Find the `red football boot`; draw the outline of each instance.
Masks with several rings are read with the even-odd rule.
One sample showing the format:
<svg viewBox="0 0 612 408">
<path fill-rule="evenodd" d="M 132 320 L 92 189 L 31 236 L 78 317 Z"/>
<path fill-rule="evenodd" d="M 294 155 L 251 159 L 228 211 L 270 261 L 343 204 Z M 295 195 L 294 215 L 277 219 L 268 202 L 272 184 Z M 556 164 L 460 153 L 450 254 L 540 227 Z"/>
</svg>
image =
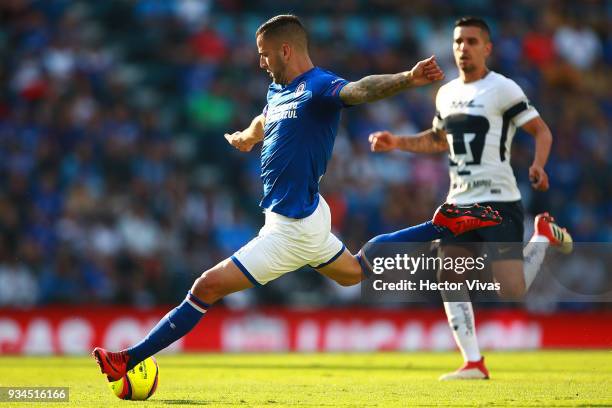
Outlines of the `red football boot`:
<svg viewBox="0 0 612 408">
<path fill-rule="evenodd" d="M 572 238 L 566 229 L 558 226 L 555 222 L 554 218 L 547 212 L 536 215 L 534 225 L 534 235 L 540 235 L 545 237 L 549 240 L 550 244 L 561 252 L 565 254 L 572 252 L 573 246 L 573 242 Z"/>
<path fill-rule="evenodd" d="M 127 364 L 129 357 L 125 351 L 119 352 L 110 352 L 97 346 L 92 352 L 92 354 L 100 368 L 102 373 L 107 375 L 109 381 L 117 381 L 125 375 L 127 371 Z"/>
<path fill-rule="evenodd" d="M 478 379 L 489 379 L 489 373 L 484 363 L 484 356 L 479 361 L 469 362 L 464 363 L 464 365 L 454 372 L 442 375 L 439 379 L 441 381 L 455 380 Z"/>
<path fill-rule="evenodd" d="M 432 220 L 434 225 L 445 227 L 452 232 L 455 236 L 472 230 L 485 227 L 498 225 L 502 222 L 502 218 L 497 211 L 495 211 L 489 206 L 486 207 L 476 204 L 465 206 L 459 206 L 454 204 L 444 203 L 436 211 Z"/>
</svg>

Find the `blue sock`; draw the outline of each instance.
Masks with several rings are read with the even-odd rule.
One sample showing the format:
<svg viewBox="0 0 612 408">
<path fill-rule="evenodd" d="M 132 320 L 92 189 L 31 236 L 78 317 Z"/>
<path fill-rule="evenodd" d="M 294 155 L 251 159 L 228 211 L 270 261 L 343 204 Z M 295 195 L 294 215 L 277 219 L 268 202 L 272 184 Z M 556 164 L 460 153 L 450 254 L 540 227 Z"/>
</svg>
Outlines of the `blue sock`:
<svg viewBox="0 0 612 408">
<path fill-rule="evenodd" d="M 397 249 L 397 246 L 376 245 L 376 244 L 384 243 L 428 242 L 448 236 L 453 235 L 447 228 L 435 225 L 430 221 L 390 233 L 379 235 L 373 238 L 364 245 L 356 256 L 362 270 L 365 280 L 372 275 L 370 261 L 377 256 L 392 256 Z"/>
<path fill-rule="evenodd" d="M 431 221 L 427 221 L 427 222 L 390 233 L 379 235 L 371 239 L 368 243 L 389 243 L 393 242 L 397 243 L 406 242 L 426 242 L 431 241 L 452 235 L 447 228 L 434 225 Z"/>
<path fill-rule="evenodd" d="M 134 367 L 140 362 L 162 350 L 174 342 L 188 333 L 199 321 L 209 307 L 209 305 L 196 298 L 190 291 L 185 300 L 178 306 L 161 319 L 158 323 L 141 342 L 126 350 L 130 358 L 128 362 L 128 370 Z"/>
</svg>

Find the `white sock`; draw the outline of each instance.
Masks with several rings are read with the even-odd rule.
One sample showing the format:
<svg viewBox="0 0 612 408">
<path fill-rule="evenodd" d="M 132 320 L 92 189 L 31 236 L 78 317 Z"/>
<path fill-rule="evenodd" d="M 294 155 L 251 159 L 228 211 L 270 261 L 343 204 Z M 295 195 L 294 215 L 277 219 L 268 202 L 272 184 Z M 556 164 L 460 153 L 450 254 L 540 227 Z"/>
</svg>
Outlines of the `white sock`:
<svg viewBox="0 0 612 408">
<path fill-rule="evenodd" d="M 481 356 L 476 335 L 474 314 L 471 302 L 444 302 L 444 306 L 450 327 L 453 332 L 453 335 L 465 361 L 477 361 L 481 359 Z"/>
<path fill-rule="evenodd" d="M 533 282 L 540 268 L 545 256 L 549 244 L 549 240 L 547 237 L 540 235 L 534 235 L 527 245 L 525 247 L 523 251 L 524 258 L 523 269 L 526 290 L 528 290 Z"/>
</svg>

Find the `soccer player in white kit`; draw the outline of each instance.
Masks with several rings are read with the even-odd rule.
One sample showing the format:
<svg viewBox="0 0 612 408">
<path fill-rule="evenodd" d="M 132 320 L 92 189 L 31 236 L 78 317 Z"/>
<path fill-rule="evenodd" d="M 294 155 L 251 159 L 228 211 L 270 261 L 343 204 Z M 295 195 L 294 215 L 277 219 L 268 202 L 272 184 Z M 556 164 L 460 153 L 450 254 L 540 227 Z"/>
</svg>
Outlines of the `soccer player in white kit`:
<svg viewBox="0 0 612 408">
<path fill-rule="evenodd" d="M 474 246 L 467 248 L 467 243 L 487 243 L 522 242 L 524 229 L 521 197 L 510 163 L 510 148 L 516 128 L 520 127 L 535 138 L 535 157 L 529 169 L 529 176 L 535 191 L 546 191 L 549 186 L 545 167 L 552 142 L 552 135 L 547 125 L 531 105 L 521 88 L 512 80 L 487 68 L 486 61 L 492 50 L 489 27 L 481 18 L 467 17 L 457 21 L 454 28 L 453 49 L 459 77 L 442 86 L 437 93 L 435 115 L 432 128 L 416 135 L 399 136 L 387 131 L 376 132 L 370 135 L 371 149 L 377 152 L 399 149 L 412 152 L 429 153 L 448 152 L 449 158 L 450 187 L 447 201 L 461 205 L 477 203 L 494 206 L 500 213 L 504 221 L 498 226 L 467 233 L 457 237 L 441 238 L 441 244 L 445 256 L 473 256 Z M 496 244 L 492 252 L 491 266 L 494 279 L 501 284 L 499 294 L 502 298 L 514 299 L 522 297 L 533 281 L 544 258 L 547 246 L 552 245 L 566 253 L 572 250 L 571 238 L 566 230 L 558 227 L 548 213 L 536 215 L 534 235 L 524 249 L 517 245 Z M 442 376 L 440 380 L 463 379 L 488 379 L 489 374 L 479 350 L 475 329 L 473 309 L 467 291 L 460 298 L 468 301 L 444 301 L 444 307 L 455 339 L 463 355 L 464 365 L 456 371 Z M 442 272 L 441 280 L 453 279 Z"/>
</svg>

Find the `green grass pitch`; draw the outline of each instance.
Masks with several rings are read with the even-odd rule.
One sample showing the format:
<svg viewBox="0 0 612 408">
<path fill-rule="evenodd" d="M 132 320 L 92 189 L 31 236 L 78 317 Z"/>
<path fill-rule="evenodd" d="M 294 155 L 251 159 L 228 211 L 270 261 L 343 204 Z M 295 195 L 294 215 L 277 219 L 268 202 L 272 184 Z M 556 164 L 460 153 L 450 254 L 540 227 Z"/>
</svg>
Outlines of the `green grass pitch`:
<svg viewBox="0 0 612 408">
<path fill-rule="evenodd" d="M 537 352 L 487 353 L 487 362 L 493 378 L 487 381 L 439 382 L 436 377 L 460 364 L 459 353 L 383 353 L 361 354 L 191 354 L 159 356 L 160 380 L 157 392 L 150 400 L 142 402 L 121 401 L 113 395 L 92 359 L 87 357 L 0 357 L 0 386 L 69 386 L 71 402 L 50 404 L 0 403 L 2 407 L 48 406 L 103 407 L 175 407 L 179 406 L 260 407 L 359 407 L 456 406 L 539 406 L 556 407 L 579 406 L 612 406 L 612 351 L 562 351 L 558 352 Z"/>
</svg>

